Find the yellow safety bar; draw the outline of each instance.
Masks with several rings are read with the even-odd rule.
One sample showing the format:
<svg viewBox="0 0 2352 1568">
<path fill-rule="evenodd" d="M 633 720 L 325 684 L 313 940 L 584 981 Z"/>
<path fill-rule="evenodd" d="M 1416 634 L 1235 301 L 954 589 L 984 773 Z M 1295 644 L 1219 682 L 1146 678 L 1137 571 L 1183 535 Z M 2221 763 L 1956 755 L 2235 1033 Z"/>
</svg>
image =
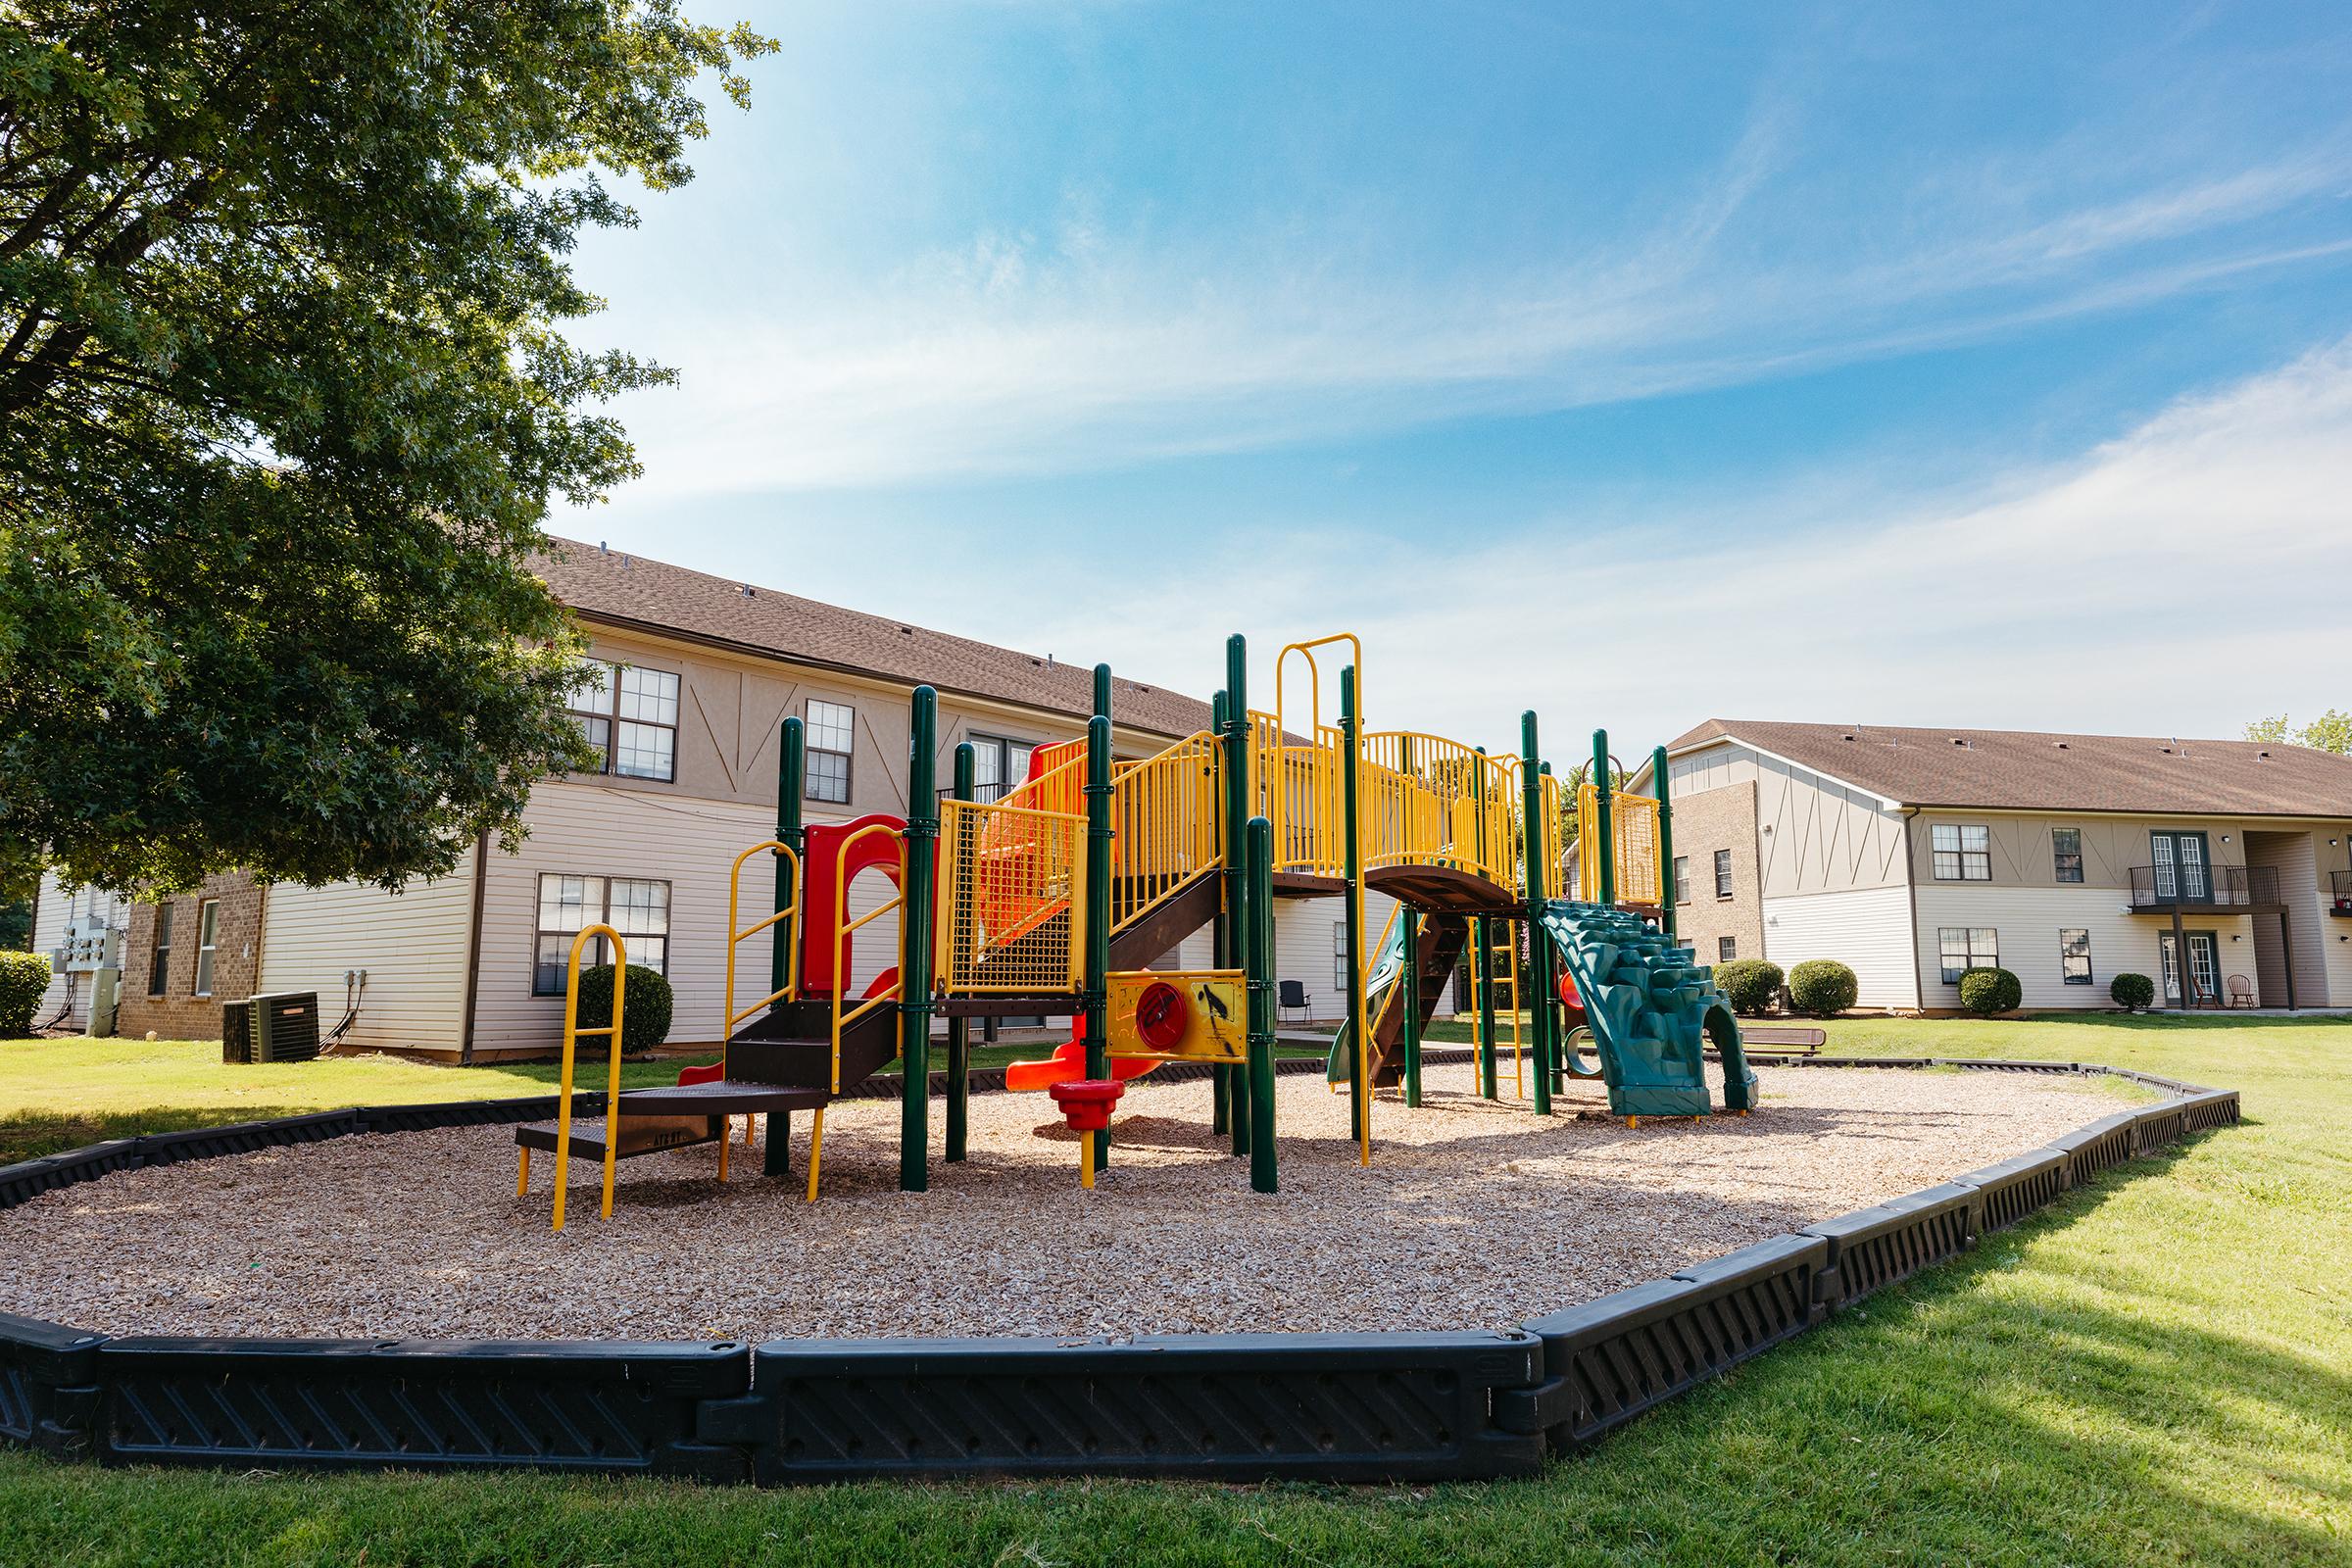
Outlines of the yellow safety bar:
<svg viewBox="0 0 2352 1568">
<path fill-rule="evenodd" d="M 800 981 L 801 961 L 800 944 L 789 924 L 777 932 L 776 941 L 790 943 L 786 985 L 741 1010 L 734 1007 L 737 946 L 743 941 L 797 917 L 801 906 L 803 883 L 801 860 L 797 853 L 780 841 L 770 840 L 751 847 L 735 857 L 730 874 L 728 937 L 725 965 L 724 1019 L 721 1034 L 723 1067 L 725 1044 L 738 1024 L 778 1002 L 796 1000 Z M 767 851 L 783 857 L 791 865 L 793 902 L 748 928 L 738 927 L 740 877 L 746 859 Z"/>
<path fill-rule="evenodd" d="M 1122 764 L 1113 772 L 1111 806 L 1117 874 L 1113 883 L 1111 927 L 1114 933 L 1140 918 L 1166 894 L 1200 871 L 1223 864 L 1221 766 L 1222 749 L 1216 736 L 1201 730 L 1149 758 Z"/>
<path fill-rule="evenodd" d="M 552 1228 L 560 1232 L 564 1225 L 570 1119 L 576 1042 L 582 1036 L 605 1035 L 611 1042 L 601 1212 L 608 1219 L 612 1212 L 616 1158 L 621 1046 L 626 973 L 625 948 L 620 933 L 609 924 L 589 925 L 576 935 L 567 961 L 564 1020 L 562 1053 Z M 589 939 L 608 936 L 612 945 L 613 981 L 611 1024 L 583 1029 L 576 1025 L 581 955 Z M 522 1178 L 527 1183 L 527 1163 Z"/>
<path fill-rule="evenodd" d="M 833 991 L 830 1003 L 831 1093 L 839 1095 L 842 1084 L 842 1036 L 845 1026 L 879 1006 L 899 1002 L 905 994 L 905 946 L 910 936 L 902 928 L 901 959 L 894 984 L 845 1013 L 844 1006 L 851 981 L 846 959 L 847 942 L 856 930 L 904 906 L 906 865 L 906 841 L 904 831 L 884 823 L 871 823 L 845 836 L 838 849 L 834 895 L 832 953 Z M 892 837 L 897 849 L 900 893 L 853 922 L 846 920 L 849 853 L 859 840 L 876 834 Z M 812 1202 L 817 1195 L 825 1109 L 821 1104 L 813 1111 L 807 1200 Z"/>
<path fill-rule="evenodd" d="M 1520 856 L 1516 847 L 1517 796 L 1512 782 L 1517 758 L 1490 756 L 1453 740 L 1418 732 L 1396 731 L 1367 735 L 1358 807 L 1367 840 L 1366 868 L 1402 864 L 1444 865 L 1470 871 L 1507 888 L 1516 886 Z"/>
<path fill-rule="evenodd" d="M 1364 925 L 1362 871 L 1370 868 L 1364 856 L 1363 768 L 1365 667 L 1360 638 L 1349 631 L 1286 645 L 1278 656 L 1275 674 L 1276 710 L 1270 736 L 1275 752 L 1264 773 L 1275 809 L 1271 819 L 1278 862 L 1289 857 L 1293 863 L 1281 868 L 1344 877 L 1352 858 L 1359 874 L 1347 893 L 1351 926 L 1360 933 Z M 1359 1163 L 1369 1166 L 1372 1095 L 1369 1078 L 1369 1030 L 1366 965 L 1371 956 L 1359 950 L 1349 977 L 1349 1013 L 1357 1033 L 1355 1057 L 1356 1100 L 1362 1110 L 1359 1125 Z M 1348 756 L 1350 739 L 1339 726 L 1322 723 L 1318 650 L 1345 644 L 1354 672 L 1353 758 Z M 1304 658 L 1309 676 L 1311 748 L 1301 749 L 1289 746 L 1285 685 L 1286 661 L 1295 653 Z M 1358 808 L 1355 843 L 1348 844 L 1345 803 L 1347 768 L 1355 765 Z M 1293 838 L 1291 809 L 1294 804 L 1313 806 L 1302 833 Z"/>
</svg>

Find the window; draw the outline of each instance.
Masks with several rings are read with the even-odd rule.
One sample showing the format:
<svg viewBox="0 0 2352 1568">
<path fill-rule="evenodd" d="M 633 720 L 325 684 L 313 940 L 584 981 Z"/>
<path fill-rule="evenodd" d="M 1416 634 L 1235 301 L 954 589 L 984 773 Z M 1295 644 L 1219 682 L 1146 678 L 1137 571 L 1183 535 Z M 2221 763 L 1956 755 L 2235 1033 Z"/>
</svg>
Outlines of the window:
<svg viewBox="0 0 2352 1568">
<path fill-rule="evenodd" d="M 2080 830 L 2075 828 L 2055 828 L 2052 834 L 2054 876 L 2058 883 L 2082 883 L 2084 879 Z"/>
<path fill-rule="evenodd" d="M 1941 979 L 1943 983 L 1956 985 L 1963 973 L 1972 968 L 1998 967 L 1997 928 L 1938 928 Z"/>
<path fill-rule="evenodd" d="M 810 699 L 807 705 L 807 777 L 805 793 L 808 800 L 833 804 L 847 804 L 851 799 L 851 765 L 855 729 L 855 715 L 853 707 Z"/>
<path fill-rule="evenodd" d="M 2079 928 L 2060 928 L 2062 979 L 2066 985 L 2092 985 L 2089 938 L 2088 930 Z"/>
<path fill-rule="evenodd" d="M 1334 962 L 1335 990 L 1343 997 L 1352 997 L 1352 989 L 1347 961 L 1347 929 L 1345 921 L 1334 921 Z"/>
<path fill-rule="evenodd" d="M 1717 962 L 1722 963 L 1729 963 L 1737 960 L 1737 950 L 1736 937 L 1724 936 L 1718 939 L 1718 954 Z"/>
<path fill-rule="evenodd" d="M 551 874 L 540 875 L 532 991 L 533 996 L 564 995 L 571 942 L 585 926 L 608 923 L 622 934 L 628 961 L 665 973 L 670 891 L 668 881 Z M 600 937 L 582 954 L 583 967 L 612 960 L 605 940 Z"/>
<path fill-rule="evenodd" d="M 1023 741 L 974 734 L 967 737 L 975 753 L 974 799 L 983 803 L 998 800 L 1024 781 L 1028 772 L 1033 745 Z"/>
<path fill-rule="evenodd" d="M 600 771 L 622 776 L 667 781 L 674 778 L 680 677 L 673 672 L 582 660 L 579 676 L 565 704 L 591 745 L 605 755 Z"/>
<path fill-rule="evenodd" d="M 1673 860 L 1673 897 L 1678 905 L 1691 903 L 1689 856 L 1676 856 Z"/>
<path fill-rule="evenodd" d="M 1715 852 L 1714 857 L 1715 893 L 1717 900 L 1730 900 L 1733 896 L 1732 853 L 1729 849 Z"/>
<path fill-rule="evenodd" d="M 205 900 L 199 905 L 198 919 L 199 923 L 197 957 L 193 993 L 197 998 L 207 998 L 213 994 L 217 944 L 218 900 Z"/>
<path fill-rule="evenodd" d="M 165 995 L 168 985 L 170 957 L 172 951 L 174 905 L 169 901 L 158 906 L 155 916 L 148 993 L 151 998 Z"/>
<path fill-rule="evenodd" d="M 1936 880 L 1990 881 L 1988 827 L 1980 825 L 1935 824 L 1932 828 L 1933 873 Z"/>
</svg>

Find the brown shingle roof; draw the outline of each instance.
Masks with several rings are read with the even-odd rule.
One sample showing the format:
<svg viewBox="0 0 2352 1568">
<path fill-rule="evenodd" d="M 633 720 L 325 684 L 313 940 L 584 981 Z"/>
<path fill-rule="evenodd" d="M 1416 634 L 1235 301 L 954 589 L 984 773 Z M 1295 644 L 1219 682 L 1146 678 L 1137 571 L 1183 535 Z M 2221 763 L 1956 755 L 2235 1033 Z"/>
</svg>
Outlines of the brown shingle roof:
<svg viewBox="0 0 2352 1568">
<path fill-rule="evenodd" d="M 1061 662 L 757 586 L 747 598 L 744 583 L 552 535 L 533 564 L 560 600 L 588 618 L 706 638 L 813 665 L 1040 709 L 1082 718 L 1092 711 L 1092 666 Z M 1179 738 L 1208 726 L 1209 707 L 1190 697 L 1113 677 L 1112 711 L 1120 725 Z"/>
<path fill-rule="evenodd" d="M 2284 743 L 1709 719 L 1669 744 L 1671 754 L 1726 737 L 1736 739 L 1901 804 L 2005 809 L 2352 817 L 2352 759 Z"/>
</svg>

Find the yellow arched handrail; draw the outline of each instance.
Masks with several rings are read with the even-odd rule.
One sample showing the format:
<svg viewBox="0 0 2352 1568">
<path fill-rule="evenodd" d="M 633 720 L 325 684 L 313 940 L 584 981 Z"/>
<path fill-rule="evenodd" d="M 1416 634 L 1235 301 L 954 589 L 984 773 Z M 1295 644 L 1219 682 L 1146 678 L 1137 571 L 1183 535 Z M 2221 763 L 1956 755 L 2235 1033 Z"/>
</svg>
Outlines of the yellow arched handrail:
<svg viewBox="0 0 2352 1568">
<path fill-rule="evenodd" d="M 750 847 L 735 858 L 730 872 L 728 938 L 725 964 L 724 1022 L 720 1033 L 723 1069 L 726 1043 L 739 1023 L 780 1001 L 796 1001 L 801 975 L 801 946 L 796 929 L 789 924 L 778 930 L 775 941 L 790 943 L 786 985 L 739 1011 L 734 1006 L 737 947 L 741 942 L 781 923 L 796 920 L 802 906 L 804 883 L 800 855 L 780 841 L 770 840 Z M 740 877 L 745 861 L 765 851 L 780 856 L 791 864 L 793 895 L 791 903 L 748 928 L 738 928 Z"/>
<path fill-rule="evenodd" d="M 854 1009 L 843 1011 L 851 980 L 845 962 L 848 939 L 856 930 L 904 905 L 906 868 L 906 839 L 903 830 L 884 823 L 871 823 L 843 837 L 837 853 L 832 931 L 831 1063 L 831 1090 L 835 1095 L 841 1092 L 843 1027 L 883 1004 L 900 1002 L 904 994 L 905 945 L 908 935 L 903 929 L 898 981 L 877 996 L 865 999 Z M 855 921 L 845 923 L 849 876 L 848 859 L 851 849 L 864 837 L 884 834 L 895 841 L 900 873 L 898 894 Z"/>
<path fill-rule="evenodd" d="M 575 937 L 567 961 L 564 1020 L 562 1053 L 552 1228 L 560 1232 L 564 1225 L 570 1118 L 576 1043 L 580 1036 L 606 1035 L 611 1042 L 601 1214 L 609 1219 L 612 1210 L 615 1171 L 621 1049 L 626 974 L 625 947 L 621 936 L 613 926 L 599 923 L 585 927 Z M 613 981 L 611 1024 L 580 1030 L 577 1020 L 581 954 L 591 937 L 609 937 L 612 946 Z"/>
</svg>

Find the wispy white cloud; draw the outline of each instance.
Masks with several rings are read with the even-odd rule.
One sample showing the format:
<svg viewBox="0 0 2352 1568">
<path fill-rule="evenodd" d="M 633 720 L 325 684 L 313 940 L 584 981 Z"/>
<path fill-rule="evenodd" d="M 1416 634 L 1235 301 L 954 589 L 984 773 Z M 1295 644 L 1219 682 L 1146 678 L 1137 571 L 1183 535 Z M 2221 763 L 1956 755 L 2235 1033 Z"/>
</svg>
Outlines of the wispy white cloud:
<svg viewBox="0 0 2352 1568">
<path fill-rule="evenodd" d="M 2352 233 L 2282 239 L 2257 221 L 2298 207 L 2340 205 L 2352 187 L 2352 160 L 2332 146 L 1983 230 L 1982 215 L 1953 210 L 1913 217 L 1900 252 L 1772 247 L 1749 229 L 1802 219 L 1756 213 L 1788 159 L 1786 110 L 1761 110 L 1716 171 L 1681 205 L 1622 242 L 1599 244 L 1532 274 L 1370 279 L 1314 251 L 1311 238 L 1218 235 L 1210 248 L 1153 249 L 1109 239 L 1096 204 L 1073 193 L 1068 220 L 1048 235 L 994 233 L 877 280 L 868 291 L 688 331 L 662 347 L 686 381 L 624 410 L 648 462 L 647 495 L 859 487 L 947 478 L 1054 472 L 1388 430 L 1470 415 L 1567 408 L 1742 383 L 2149 301 L 2352 250 Z"/>
<path fill-rule="evenodd" d="M 1465 552 L 1307 529 L 1256 539 L 1244 573 L 1227 558 L 1191 558 L 1174 542 L 1107 590 L 1093 560 L 1025 550 L 1014 563 L 952 546 L 929 575 L 933 600 L 899 610 L 1069 659 L 1104 658 L 1137 676 L 1202 693 L 1216 679 L 1222 632 L 1245 629 L 1264 655 L 1284 641 L 1345 627 L 1364 636 L 1370 721 L 1510 744 L 1522 707 L 1544 714 L 1557 755 L 1596 723 L 1642 747 L 1711 715 L 2227 735 L 2259 712 L 2339 706 L 2352 555 L 2352 338 L 2219 393 L 2181 402 L 2123 437 L 2059 466 L 1985 475 L 1973 501 L 1827 514 L 1726 544 L 1704 519 L 1658 517 L 1596 542 L 1536 526 Z M 972 605 L 1016 606 L 1017 625 L 975 623 Z"/>
</svg>

